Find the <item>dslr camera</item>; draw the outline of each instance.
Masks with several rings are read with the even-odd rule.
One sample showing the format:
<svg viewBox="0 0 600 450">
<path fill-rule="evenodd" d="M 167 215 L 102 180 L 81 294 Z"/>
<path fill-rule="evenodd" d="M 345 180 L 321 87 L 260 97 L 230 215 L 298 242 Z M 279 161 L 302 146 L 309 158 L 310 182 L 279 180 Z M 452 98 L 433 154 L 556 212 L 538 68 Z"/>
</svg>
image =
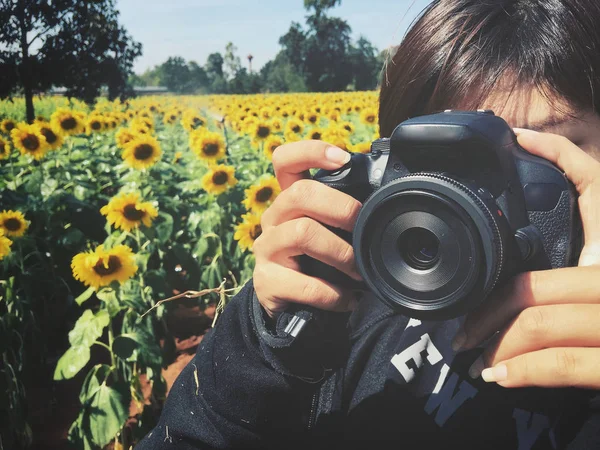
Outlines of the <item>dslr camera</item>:
<svg viewBox="0 0 600 450">
<path fill-rule="evenodd" d="M 360 287 L 371 291 L 382 301 L 405 315 L 421 319 L 445 320 L 462 315 L 485 301 L 496 286 L 520 272 L 562 267 L 575 264 L 581 249 L 581 227 L 575 189 L 562 171 L 548 161 L 530 154 L 520 147 L 512 130 L 504 120 L 488 110 L 468 111 L 448 111 L 412 118 L 398 125 L 390 137 L 373 141 L 369 154 L 353 154 L 350 162 L 336 171 L 319 170 L 313 178 L 350 195 L 363 203 L 352 234 L 334 230 L 353 245 L 358 270 L 365 282 Z M 311 258 L 305 266 L 307 273 L 339 284 L 352 285 L 352 280 L 332 267 Z"/>
</svg>

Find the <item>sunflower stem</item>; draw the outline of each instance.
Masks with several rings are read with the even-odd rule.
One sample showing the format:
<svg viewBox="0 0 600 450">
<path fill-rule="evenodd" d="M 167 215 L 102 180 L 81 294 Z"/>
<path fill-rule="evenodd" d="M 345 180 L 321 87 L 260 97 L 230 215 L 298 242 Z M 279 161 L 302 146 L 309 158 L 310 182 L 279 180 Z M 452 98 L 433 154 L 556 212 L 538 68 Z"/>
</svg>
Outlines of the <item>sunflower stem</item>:
<svg viewBox="0 0 600 450">
<path fill-rule="evenodd" d="M 110 347 L 106 344 L 100 341 L 94 341 L 94 344 L 101 346 L 107 349 L 112 355 L 112 352 L 111 347 Z"/>
<path fill-rule="evenodd" d="M 112 327 L 112 323 L 110 322 L 108 326 L 108 340 L 109 342 L 107 347 L 110 352 L 111 358 L 111 367 L 117 368 L 116 367 L 116 360 L 113 350 L 112 352 L 112 347 L 114 339 Z"/>
</svg>

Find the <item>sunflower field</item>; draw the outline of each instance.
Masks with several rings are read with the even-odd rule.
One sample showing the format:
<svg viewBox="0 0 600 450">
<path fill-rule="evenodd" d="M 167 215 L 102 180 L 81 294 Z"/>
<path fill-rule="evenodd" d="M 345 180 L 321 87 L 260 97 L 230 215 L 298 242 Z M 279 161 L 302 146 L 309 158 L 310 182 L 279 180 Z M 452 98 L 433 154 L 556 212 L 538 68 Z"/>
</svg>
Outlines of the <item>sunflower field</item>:
<svg viewBox="0 0 600 450">
<path fill-rule="evenodd" d="M 52 366 L 47 378 L 78 381 L 80 407 L 68 434 L 75 449 L 128 448 L 153 427 L 166 390 L 161 371 L 168 363 L 171 336 L 167 319 L 175 303 L 182 301 L 201 307 L 217 304 L 217 313 L 253 274 L 252 244 L 261 233 L 260 216 L 281 191 L 271 165 L 272 152 L 283 143 L 307 139 L 325 140 L 349 151 L 366 152 L 377 135 L 377 97 L 375 92 L 233 96 L 142 97 L 125 102 L 100 100 L 93 106 L 60 97 L 45 97 L 35 100 L 38 116 L 33 124 L 23 123 L 24 103 L 17 101 L 0 103 L 0 447 L 27 448 L 35 437 L 29 424 L 27 388 L 37 378 L 47 376 L 39 367 Z"/>
</svg>

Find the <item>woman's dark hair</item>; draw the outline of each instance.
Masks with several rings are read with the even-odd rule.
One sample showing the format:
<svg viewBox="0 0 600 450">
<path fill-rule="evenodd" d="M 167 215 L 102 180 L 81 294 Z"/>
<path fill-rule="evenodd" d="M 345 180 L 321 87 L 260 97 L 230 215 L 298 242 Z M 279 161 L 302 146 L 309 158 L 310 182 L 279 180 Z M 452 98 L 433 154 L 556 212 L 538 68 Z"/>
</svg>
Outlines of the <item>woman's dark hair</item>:
<svg viewBox="0 0 600 450">
<path fill-rule="evenodd" d="M 536 88 L 551 102 L 558 98 L 566 100 L 570 109 L 591 109 L 600 112 L 600 98 L 596 93 L 600 88 L 600 0 L 436 0 L 427 7 L 415 21 L 384 70 L 380 94 L 379 119 L 381 136 L 390 136 L 396 125 L 408 118 L 450 108 L 477 109 L 500 81 L 509 81 L 512 88 L 522 86 Z"/>
</svg>

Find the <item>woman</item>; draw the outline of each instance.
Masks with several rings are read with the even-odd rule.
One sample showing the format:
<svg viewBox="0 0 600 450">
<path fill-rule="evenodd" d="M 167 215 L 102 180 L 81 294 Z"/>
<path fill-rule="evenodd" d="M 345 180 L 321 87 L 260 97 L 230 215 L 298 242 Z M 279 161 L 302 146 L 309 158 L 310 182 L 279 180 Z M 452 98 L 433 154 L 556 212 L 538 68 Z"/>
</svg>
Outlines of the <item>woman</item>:
<svg viewBox="0 0 600 450">
<path fill-rule="evenodd" d="M 339 169 L 348 159 L 348 154 L 323 142 L 311 141 L 283 145 L 273 155 L 275 171 L 283 191 L 262 218 L 263 235 L 255 242 L 256 267 L 253 279 L 228 306 L 172 389 L 159 424 L 137 448 L 233 448 L 350 447 L 365 446 L 403 448 L 585 449 L 600 448 L 600 102 L 600 5 L 594 0 L 435 0 L 412 26 L 384 72 L 380 101 L 380 135 L 389 136 L 395 126 L 407 118 L 446 109 L 492 109 L 516 129 L 520 146 L 557 164 L 577 187 L 586 243 L 577 267 L 527 273 L 517 276 L 467 317 L 443 322 L 421 322 L 395 313 L 368 293 L 359 298 L 352 290 L 300 273 L 297 255 L 308 254 L 358 279 L 351 246 L 323 226 L 328 225 L 351 231 L 361 204 L 351 197 L 308 178 L 309 168 Z M 291 318 L 290 305 L 300 305 L 298 316 L 308 322 L 300 334 L 285 332 Z M 336 312 L 326 321 L 301 308 L 305 305 Z"/>
</svg>

